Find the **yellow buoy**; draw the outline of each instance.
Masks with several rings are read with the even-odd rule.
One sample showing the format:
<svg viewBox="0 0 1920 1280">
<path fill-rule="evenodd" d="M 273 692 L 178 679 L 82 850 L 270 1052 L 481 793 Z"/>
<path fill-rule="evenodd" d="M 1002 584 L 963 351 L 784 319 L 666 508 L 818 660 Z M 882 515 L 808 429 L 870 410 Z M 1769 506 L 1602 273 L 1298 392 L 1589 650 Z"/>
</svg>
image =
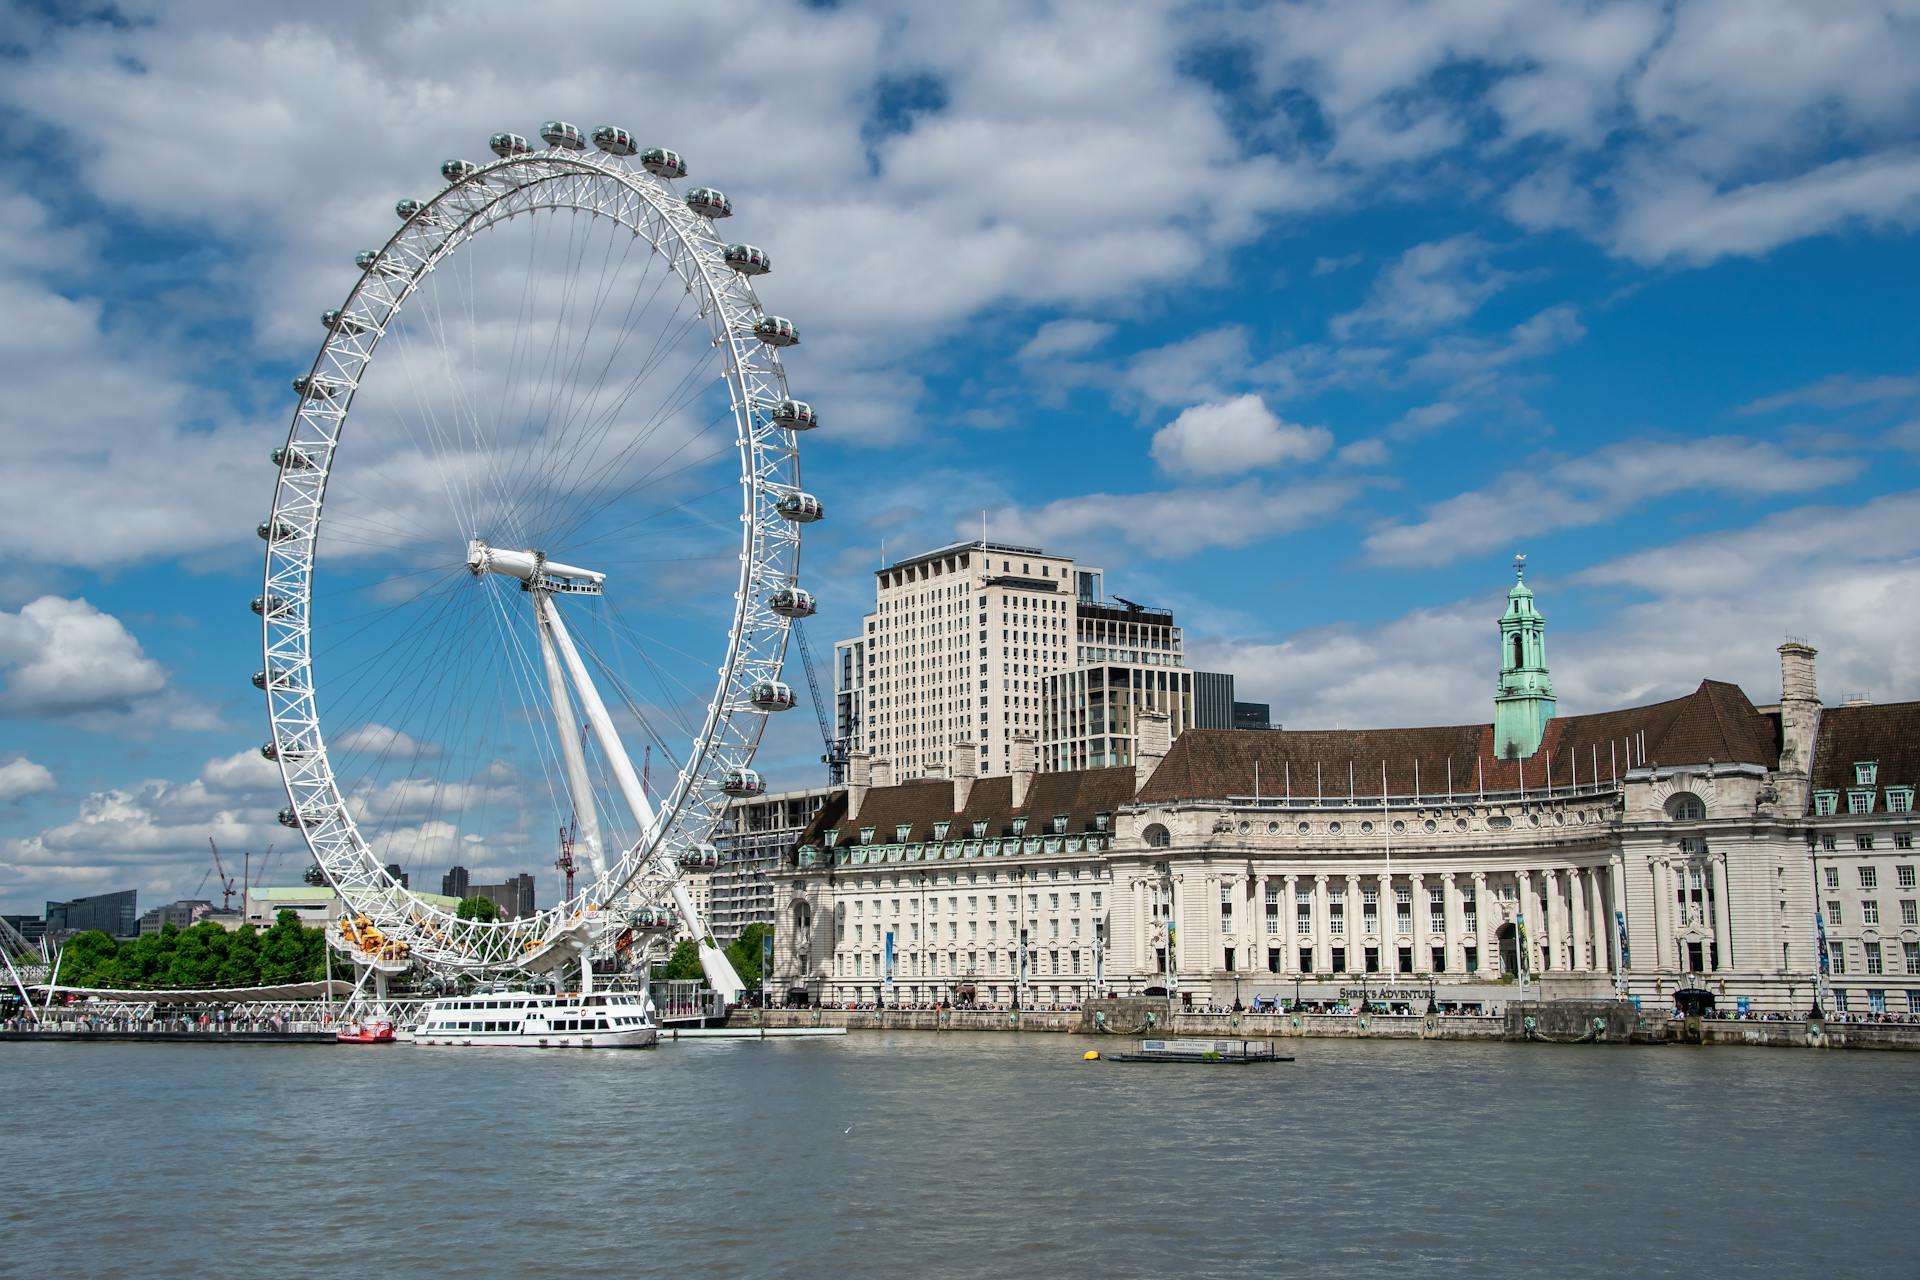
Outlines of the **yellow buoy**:
<svg viewBox="0 0 1920 1280">
<path fill-rule="evenodd" d="M 1096 1050 L 1088 1050 L 1083 1055 L 1083 1061 L 1096 1061 L 1100 1059 L 1100 1053 Z"/>
</svg>

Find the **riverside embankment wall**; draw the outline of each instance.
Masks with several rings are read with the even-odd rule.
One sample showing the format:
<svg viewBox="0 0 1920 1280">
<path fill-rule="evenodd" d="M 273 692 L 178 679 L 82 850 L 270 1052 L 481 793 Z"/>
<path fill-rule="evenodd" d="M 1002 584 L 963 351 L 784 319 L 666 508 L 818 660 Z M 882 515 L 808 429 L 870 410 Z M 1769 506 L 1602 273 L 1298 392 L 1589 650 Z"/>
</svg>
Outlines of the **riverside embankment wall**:
<svg viewBox="0 0 1920 1280">
<path fill-rule="evenodd" d="M 735 1025 L 778 1027 L 837 1026 L 852 1030 L 902 1030 L 950 1032 L 1030 1032 L 1100 1036 L 1186 1036 L 1206 1038 L 1336 1038 L 1513 1041 L 1552 1043 L 1735 1044 L 1766 1046 L 1920 1051 L 1920 1024 L 1699 1019 L 1678 1019 L 1585 1001 L 1510 1007 L 1504 1016 L 1376 1016 L 1270 1013 L 1201 1013 L 1127 1009 L 1124 1015 L 1097 1020 L 1098 1008 L 1085 1011 L 776 1009 L 735 1011 Z M 1156 1013 L 1150 1024 L 1142 1014 Z"/>
</svg>

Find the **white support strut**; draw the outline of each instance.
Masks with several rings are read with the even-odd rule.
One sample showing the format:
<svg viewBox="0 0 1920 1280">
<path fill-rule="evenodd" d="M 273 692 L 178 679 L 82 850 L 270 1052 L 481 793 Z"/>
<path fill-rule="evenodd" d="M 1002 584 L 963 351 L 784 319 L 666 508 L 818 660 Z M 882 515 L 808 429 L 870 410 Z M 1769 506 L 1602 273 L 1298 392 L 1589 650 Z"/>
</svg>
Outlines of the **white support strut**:
<svg viewBox="0 0 1920 1280">
<path fill-rule="evenodd" d="M 656 842 L 657 818 L 606 709 L 550 597 L 544 592 L 536 592 L 546 624 L 574 685 L 594 735 L 639 826 L 639 843 L 656 843 L 651 859 L 657 872 L 670 878 L 671 893 L 683 922 L 698 946 L 703 970 L 712 989 L 723 996 L 728 1004 L 738 1003 L 746 987 L 705 926 L 663 843 Z"/>
<path fill-rule="evenodd" d="M 576 730 L 572 704 L 550 633 L 549 616 L 558 617 L 546 592 L 531 592 L 536 607 L 536 626 L 575 818 L 591 873 L 597 880 L 606 870 L 596 804 L 586 765 L 583 746 Z"/>
</svg>

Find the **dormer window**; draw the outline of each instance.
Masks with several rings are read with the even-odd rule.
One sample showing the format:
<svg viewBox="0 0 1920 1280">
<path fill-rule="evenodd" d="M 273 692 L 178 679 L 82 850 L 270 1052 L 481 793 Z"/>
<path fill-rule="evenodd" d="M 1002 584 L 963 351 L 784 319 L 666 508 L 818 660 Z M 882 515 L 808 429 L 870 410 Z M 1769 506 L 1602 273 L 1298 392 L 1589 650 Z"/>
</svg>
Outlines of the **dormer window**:
<svg viewBox="0 0 1920 1280">
<path fill-rule="evenodd" d="M 838 838 L 838 830 L 835 828 L 828 828 L 822 833 L 824 846 L 829 849 L 836 847 Z"/>
<path fill-rule="evenodd" d="M 875 832 L 875 828 L 868 826 L 860 828 L 860 843 L 863 845 L 871 845 Z"/>
<path fill-rule="evenodd" d="M 950 823 L 946 821 L 935 822 L 933 829 L 933 838 L 938 841 L 943 841 L 947 839 Z"/>
<path fill-rule="evenodd" d="M 1110 827 L 1111 816 L 1109 812 L 1102 811 L 1095 814 L 1094 819 L 1093 830 L 1097 832 L 1107 832 Z"/>
<path fill-rule="evenodd" d="M 986 836 L 988 824 L 985 820 L 976 820 L 971 825 L 971 834 L 974 839 L 981 839 Z"/>
<path fill-rule="evenodd" d="M 1832 816 L 1837 813 L 1838 799 L 1838 791 L 1817 791 L 1814 795 L 1814 811 L 1817 816 Z"/>
<path fill-rule="evenodd" d="M 1886 792 L 1888 812 L 1912 812 L 1913 804 L 1914 787 L 1889 787 Z"/>
<path fill-rule="evenodd" d="M 911 830 L 911 823 L 896 824 L 895 831 L 895 843 L 903 844 L 907 842 L 909 838 Z"/>
<path fill-rule="evenodd" d="M 1052 822 L 1052 834 L 1064 834 L 1067 829 L 1070 815 L 1064 814 L 1054 815 Z"/>
<path fill-rule="evenodd" d="M 1011 827 L 1011 832 L 1013 836 L 1018 837 L 1024 836 L 1027 825 L 1027 817 L 1017 817 L 1012 820 Z"/>
<path fill-rule="evenodd" d="M 1870 814 L 1873 810 L 1875 794 L 1872 790 L 1848 790 L 1848 813 L 1857 815 Z"/>
<path fill-rule="evenodd" d="M 1855 763 L 1856 784 L 1860 786 L 1874 786 L 1877 782 L 1877 761 L 1864 761 Z"/>
</svg>

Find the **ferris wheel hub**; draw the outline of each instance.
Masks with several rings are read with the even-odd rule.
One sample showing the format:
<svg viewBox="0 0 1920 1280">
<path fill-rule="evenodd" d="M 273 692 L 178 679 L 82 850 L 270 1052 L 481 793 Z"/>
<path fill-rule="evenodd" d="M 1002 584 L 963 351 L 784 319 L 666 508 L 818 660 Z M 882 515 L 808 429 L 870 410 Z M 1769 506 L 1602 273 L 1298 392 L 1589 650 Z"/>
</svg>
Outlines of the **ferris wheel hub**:
<svg viewBox="0 0 1920 1280">
<path fill-rule="evenodd" d="M 603 593 L 605 574 L 549 560 L 542 552 L 496 548 L 479 539 L 471 539 L 468 545 L 466 565 L 474 576 L 492 573 L 519 579 L 531 589 L 560 594 L 598 595 Z"/>
</svg>

